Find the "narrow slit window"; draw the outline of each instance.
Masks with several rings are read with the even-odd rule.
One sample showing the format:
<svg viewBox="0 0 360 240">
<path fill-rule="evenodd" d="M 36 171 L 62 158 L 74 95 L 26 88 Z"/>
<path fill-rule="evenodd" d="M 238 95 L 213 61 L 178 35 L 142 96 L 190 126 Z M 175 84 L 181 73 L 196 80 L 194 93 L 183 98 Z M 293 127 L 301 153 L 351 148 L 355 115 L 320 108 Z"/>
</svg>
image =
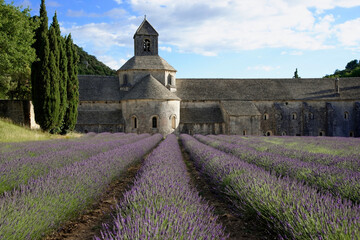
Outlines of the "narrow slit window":
<svg viewBox="0 0 360 240">
<path fill-rule="evenodd" d="M 172 116 L 171 121 L 173 130 L 174 129 L 176 128 L 176 117 L 174 116 Z"/>
<path fill-rule="evenodd" d="M 297 114 L 296 113 L 292 113 L 292 120 L 296 120 L 297 118 Z"/>
<path fill-rule="evenodd" d="M 158 126 L 157 121 L 157 117 L 153 117 L 152 120 L 152 128 L 157 128 L 157 124 Z"/>
<path fill-rule="evenodd" d="M 348 112 L 344 112 L 344 119 L 349 119 L 349 113 Z"/>
<path fill-rule="evenodd" d="M 125 74 L 123 76 L 123 85 L 128 85 L 128 76 L 129 75 Z"/>
<path fill-rule="evenodd" d="M 134 129 L 137 129 L 138 128 L 138 124 L 137 117 L 133 117 L 132 120 L 132 124 Z"/>
</svg>

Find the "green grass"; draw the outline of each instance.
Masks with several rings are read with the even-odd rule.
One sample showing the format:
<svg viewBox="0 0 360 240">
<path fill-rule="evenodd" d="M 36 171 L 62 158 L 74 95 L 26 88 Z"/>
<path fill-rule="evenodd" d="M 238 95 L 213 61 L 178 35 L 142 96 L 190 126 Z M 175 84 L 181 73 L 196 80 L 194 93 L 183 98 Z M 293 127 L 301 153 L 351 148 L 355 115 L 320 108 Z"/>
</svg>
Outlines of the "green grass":
<svg viewBox="0 0 360 240">
<path fill-rule="evenodd" d="M 13 124 L 11 121 L 6 119 L 0 118 L 0 142 L 13 142 L 32 141 L 47 140 L 54 139 L 67 138 L 71 138 L 80 136 L 80 134 L 71 133 L 65 136 L 55 135 L 54 135 L 38 130 L 29 129 L 29 128 Z"/>
</svg>

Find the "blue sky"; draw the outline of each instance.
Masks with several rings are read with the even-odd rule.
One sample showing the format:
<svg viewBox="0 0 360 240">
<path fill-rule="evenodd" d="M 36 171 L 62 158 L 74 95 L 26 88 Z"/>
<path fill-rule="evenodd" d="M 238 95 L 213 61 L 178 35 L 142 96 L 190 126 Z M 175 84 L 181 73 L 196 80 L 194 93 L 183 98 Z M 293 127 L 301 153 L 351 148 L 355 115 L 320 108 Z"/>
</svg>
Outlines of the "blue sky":
<svg viewBox="0 0 360 240">
<path fill-rule="evenodd" d="M 319 77 L 332 73 L 337 69 L 344 69 L 346 63 L 354 59 L 360 59 L 360 0 L 214 0 L 104 0 L 100 1 L 90 0 L 46 0 L 48 15 L 50 20 L 56 10 L 63 35 L 71 33 L 75 43 L 110 67 L 117 70 L 133 55 L 133 34 L 146 15 L 148 20 L 159 33 L 159 54 L 177 70 L 177 77 L 182 78 L 292 78 L 296 67 L 300 76 L 304 78 Z M 39 15 L 40 0 L 14 0 L 15 5 L 29 6 L 32 10 L 31 15 Z"/>
</svg>

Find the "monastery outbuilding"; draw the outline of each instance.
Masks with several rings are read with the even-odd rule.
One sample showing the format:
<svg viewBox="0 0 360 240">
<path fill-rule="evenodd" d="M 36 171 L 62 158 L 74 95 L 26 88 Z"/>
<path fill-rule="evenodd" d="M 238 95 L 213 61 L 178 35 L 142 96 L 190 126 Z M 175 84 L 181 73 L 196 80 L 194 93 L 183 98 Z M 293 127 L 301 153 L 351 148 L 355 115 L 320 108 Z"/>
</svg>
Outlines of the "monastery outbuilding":
<svg viewBox="0 0 360 240">
<path fill-rule="evenodd" d="M 78 119 L 76 130 L 82 132 L 109 132 L 159 133 L 166 135 L 172 133 L 230 134 L 251 135 L 328 136 L 339 136 L 360 137 L 360 78 L 352 78 L 332 79 L 328 78 L 310 79 L 177 79 L 175 69 L 158 55 L 158 33 L 145 18 L 134 35 L 134 56 L 125 63 L 117 72 L 117 76 L 112 77 L 102 76 L 79 76 L 80 103 L 78 109 Z"/>
</svg>

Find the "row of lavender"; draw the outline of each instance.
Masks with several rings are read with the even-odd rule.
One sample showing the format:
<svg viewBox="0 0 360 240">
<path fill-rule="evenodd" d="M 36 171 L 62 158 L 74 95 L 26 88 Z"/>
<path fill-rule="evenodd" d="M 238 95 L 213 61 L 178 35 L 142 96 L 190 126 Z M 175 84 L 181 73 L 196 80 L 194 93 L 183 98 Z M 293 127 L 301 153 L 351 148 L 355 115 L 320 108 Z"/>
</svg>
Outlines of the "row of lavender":
<svg viewBox="0 0 360 240">
<path fill-rule="evenodd" d="M 339 195 L 345 199 L 349 199 L 355 203 L 360 203 L 360 172 L 350 170 L 337 167 L 338 166 L 329 166 L 316 162 L 306 162 L 296 159 L 285 157 L 275 153 L 257 151 L 252 148 L 245 145 L 231 143 L 219 140 L 209 136 L 196 135 L 197 139 L 202 142 L 225 152 L 230 153 L 249 163 L 254 164 L 261 167 L 277 176 L 286 176 L 306 183 L 318 188 L 321 192 L 328 191 L 335 195 Z"/>
<path fill-rule="evenodd" d="M 14 153 L 9 152 L 6 154 L 7 159 L 0 162 L 0 195 L 4 192 L 16 188 L 21 184 L 26 184 L 31 179 L 36 178 L 49 173 L 49 171 L 66 166 L 72 163 L 86 159 L 101 152 L 108 151 L 122 145 L 131 143 L 150 136 L 149 134 L 138 135 L 134 134 L 129 135 L 123 134 L 119 135 L 115 134 L 110 139 L 108 135 L 104 135 L 95 139 L 89 138 L 85 138 L 80 141 L 60 141 L 58 146 L 52 142 L 48 143 L 44 142 L 38 143 L 39 147 L 35 146 L 31 148 L 25 148 L 21 154 L 18 154 L 18 150 L 13 152 Z M 44 145 L 48 148 L 46 149 L 41 145 Z M 29 157 L 29 152 L 31 153 Z"/>
<path fill-rule="evenodd" d="M 275 153 L 284 156 L 301 160 L 307 162 L 317 162 L 321 164 L 347 169 L 360 172 L 360 139 L 346 138 L 337 138 L 337 141 L 333 140 L 331 141 L 325 138 L 316 138 L 317 144 L 313 142 L 314 137 L 304 137 L 300 138 L 290 137 L 275 137 L 269 138 L 253 137 L 244 137 L 236 135 L 231 136 L 221 135 L 216 136 L 214 135 L 210 137 L 240 145 L 246 146 L 258 151 Z M 344 148 L 339 149 L 339 145 Z M 342 141 L 340 145 L 338 141 Z"/>
<path fill-rule="evenodd" d="M 279 178 L 262 168 L 219 150 L 204 144 L 189 135 L 181 135 L 182 142 L 197 166 L 212 182 L 220 192 L 226 194 L 236 208 L 240 211 L 246 210 L 259 216 L 266 221 L 274 229 L 279 233 L 279 238 L 302 239 L 357 239 L 360 235 L 360 209 L 359 205 L 354 205 L 351 201 L 342 199 L 328 193 L 321 193 L 316 189 L 288 177 Z"/>
<path fill-rule="evenodd" d="M 96 239 L 112 240 L 119 239 L 224 239 L 227 237 L 224 233 L 223 227 L 216 223 L 216 218 L 212 213 L 212 208 L 207 205 L 201 198 L 196 190 L 190 186 L 190 179 L 175 135 L 169 135 L 149 156 L 145 161 L 145 163 L 138 173 L 132 189 L 125 193 L 122 201 L 118 203 L 112 226 L 105 225 L 100 237 L 96 237 Z"/>
<path fill-rule="evenodd" d="M 159 134 L 151 136 L 147 135 L 143 136 L 130 135 L 127 144 L 120 139 L 126 139 L 123 135 L 119 135 L 119 140 L 109 141 L 115 144 L 106 151 L 98 153 L 87 158 L 80 158 L 75 161 L 67 159 L 71 154 L 57 160 L 67 162 L 62 166 L 57 165 L 55 160 L 49 160 L 57 166 L 52 168 L 50 163 L 43 163 L 40 161 L 48 161 L 45 157 L 40 159 L 32 167 L 43 164 L 50 168 L 46 174 L 40 174 L 41 176 L 28 179 L 26 184 L 19 184 L 16 189 L 4 192 L 0 198 L 0 239 L 39 239 L 52 229 L 56 228 L 64 221 L 72 217 L 79 212 L 102 193 L 111 180 L 120 175 L 133 163 L 139 160 L 157 144 L 163 137 Z M 47 156 L 58 155 L 58 151 L 43 153 Z M 91 144 L 86 147 L 92 148 L 97 146 Z M 73 154 L 76 154 L 77 148 L 73 148 Z"/>
</svg>

